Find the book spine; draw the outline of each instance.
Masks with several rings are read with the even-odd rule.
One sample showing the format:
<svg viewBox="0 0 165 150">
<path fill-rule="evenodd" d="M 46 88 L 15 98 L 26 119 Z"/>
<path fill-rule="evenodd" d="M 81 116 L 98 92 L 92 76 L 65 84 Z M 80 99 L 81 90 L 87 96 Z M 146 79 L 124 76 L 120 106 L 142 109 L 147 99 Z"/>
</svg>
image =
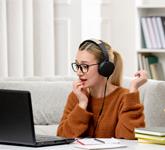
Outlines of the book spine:
<svg viewBox="0 0 165 150">
<path fill-rule="evenodd" d="M 152 48 L 151 42 L 152 44 L 150 37 L 149 30 L 147 24 L 146 17 L 141 17 L 141 22 L 142 30 L 144 37 L 144 41 L 147 49 L 148 48 Z"/>
<path fill-rule="evenodd" d="M 163 49 L 164 47 L 165 49 L 165 36 L 163 27 L 162 20 L 160 16 L 156 17 L 156 19 L 158 27 L 158 29 L 159 33 L 158 31 L 160 38 L 161 41 L 160 41 Z"/>
</svg>

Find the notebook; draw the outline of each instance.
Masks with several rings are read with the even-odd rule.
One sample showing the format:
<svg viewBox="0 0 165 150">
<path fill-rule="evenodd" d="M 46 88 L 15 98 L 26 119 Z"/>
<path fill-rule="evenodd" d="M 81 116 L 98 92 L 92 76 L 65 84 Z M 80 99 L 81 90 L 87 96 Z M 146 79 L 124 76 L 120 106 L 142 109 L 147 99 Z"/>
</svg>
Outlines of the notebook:
<svg viewBox="0 0 165 150">
<path fill-rule="evenodd" d="M 122 148 L 127 147 L 127 146 L 121 143 L 120 144 L 120 140 L 113 138 L 87 138 L 79 139 L 77 138 L 74 146 L 77 148 L 92 150 L 96 150 L 96 149 L 100 150 L 107 149 L 111 149 Z"/>
<path fill-rule="evenodd" d="M 165 136 L 165 127 L 150 127 L 146 128 L 135 128 L 135 133 L 145 134 L 150 135 L 161 136 Z"/>
<path fill-rule="evenodd" d="M 0 89 L 0 143 L 3 144 L 12 144 L 30 146 L 38 147 L 41 146 L 46 146 L 63 144 L 67 144 L 72 142 L 75 140 L 72 138 L 66 138 L 54 136 L 43 136 L 35 135 L 32 107 L 31 99 L 31 95 L 29 91 L 15 90 Z"/>
</svg>

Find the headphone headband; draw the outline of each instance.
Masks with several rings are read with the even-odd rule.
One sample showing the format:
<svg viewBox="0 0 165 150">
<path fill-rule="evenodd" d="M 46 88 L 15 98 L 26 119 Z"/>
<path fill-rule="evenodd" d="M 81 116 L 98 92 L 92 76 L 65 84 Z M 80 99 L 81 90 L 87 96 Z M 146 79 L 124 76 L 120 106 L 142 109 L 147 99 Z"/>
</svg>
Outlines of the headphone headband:
<svg viewBox="0 0 165 150">
<path fill-rule="evenodd" d="M 89 42 L 90 42 L 98 46 L 102 52 L 103 53 L 104 61 L 111 61 L 112 63 L 112 61 L 108 59 L 110 59 L 106 48 L 105 47 L 103 41 L 95 39 L 89 39 L 84 41 L 80 44 L 79 49 L 84 43 Z"/>
</svg>

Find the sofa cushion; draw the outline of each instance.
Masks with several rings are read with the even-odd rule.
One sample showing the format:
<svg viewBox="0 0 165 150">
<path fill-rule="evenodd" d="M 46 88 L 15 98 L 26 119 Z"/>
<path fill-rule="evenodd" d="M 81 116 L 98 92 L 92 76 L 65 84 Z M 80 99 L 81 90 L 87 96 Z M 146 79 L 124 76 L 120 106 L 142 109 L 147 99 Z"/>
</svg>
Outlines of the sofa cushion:
<svg viewBox="0 0 165 150">
<path fill-rule="evenodd" d="M 53 124 L 55 125 L 35 125 L 35 133 L 39 135 L 48 135 L 53 136 L 57 135 L 57 132 L 58 124 Z"/>
<path fill-rule="evenodd" d="M 59 121 L 63 113 L 64 108 L 66 103 L 68 94 L 71 92 L 72 88 L 72 81 L 77 77 L 67 77 L 61 76 L 63 77 L 57 76 L 59 77 L 33 78 L 29 78 L 8 79 L 0 80 L 0 88 L 4 89 L 10 89 L 27 90 L 31 92 L 32 100 L 33 111 L 34 117 L 34 121 L 36 125 L 53 125 L 59 123 Z M 164 126 L 165 124 L 165 112 L 163 111 L 165 107 L 165 93 L 164 91 L 165 87 L 165 81 L 148 80 L 148 82 L 140 88 L 140 95 L 141 101 L 144 105 L 144 110 L 145 116 L 146 126 Z M 133 78 L 129 78 L 125 77 L 124 79 L 123 86 L 129 89 L 130 83 Z"/>
<path fill-rule="evenodd" d="M 155 126 L 164 126 L 165 124 L 165 112 L 163 111 L 165 108 L 165 83 L 164 81 L 152 80 L 148 80 L 148 82 L 142 86 L 141 86 L 139 90 L 140 92 L 140 99 L 141 101 L 144 105 L 144 110 L 146 126 L 148 127 Z M 125 77 L 123 82 L 123 86 L 129 88 L 130 83 L 133 78 Z"/>
<path fill-rule="evenodd" d="M 67 97 L 70 92 L 71 92 L 72 88 L 72 82 L 60 81 L 51 82 L 41 81 L 34 81 L 36 82 L 30 81 L 11 81 L 5 82 L 7 81 L 1 81 L 0 84 L 0 88 L 3 89 L 12 89 L 23 90 L 27 90 L 31 92 L 32 102 L 34 119 L 34 123 L 37 124 L 43 125 L 50 124 L 54 124 L 58 123 L 63 113 L 64 107 L 67 100 Z"/>
<path fill-rule="evenodd" d="M 144 94 L 144 109 L 146 124 L 146 126 L 150 127 L 151 126 L 164 126 L 165 124 L 165 114 L 164 110 L 165 106 L 165 82 L 163 81 L 150 80 L 146 85 L 146 90 Z"/>
</svg>

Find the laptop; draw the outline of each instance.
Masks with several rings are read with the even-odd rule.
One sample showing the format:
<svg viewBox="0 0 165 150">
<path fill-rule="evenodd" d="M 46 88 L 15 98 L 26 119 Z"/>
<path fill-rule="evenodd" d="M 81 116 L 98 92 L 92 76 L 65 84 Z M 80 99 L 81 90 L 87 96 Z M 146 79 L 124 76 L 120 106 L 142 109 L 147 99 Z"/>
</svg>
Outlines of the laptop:
<svg viewBox="0 0 165 150">
<path fill-rule="evenodd" d="M 67 138 L 55 136 L 45 136 L 35 135 L 34 124 L 33 119 L 32 106 L 31 99 L 31 95 L 29 91 L 16 90 L 0 89 L 0 144 L 8 144 L 21 145 L 37 147 L 64 144 L 68 144 L 74 141 L 74 138 Z"/>
</svg>

